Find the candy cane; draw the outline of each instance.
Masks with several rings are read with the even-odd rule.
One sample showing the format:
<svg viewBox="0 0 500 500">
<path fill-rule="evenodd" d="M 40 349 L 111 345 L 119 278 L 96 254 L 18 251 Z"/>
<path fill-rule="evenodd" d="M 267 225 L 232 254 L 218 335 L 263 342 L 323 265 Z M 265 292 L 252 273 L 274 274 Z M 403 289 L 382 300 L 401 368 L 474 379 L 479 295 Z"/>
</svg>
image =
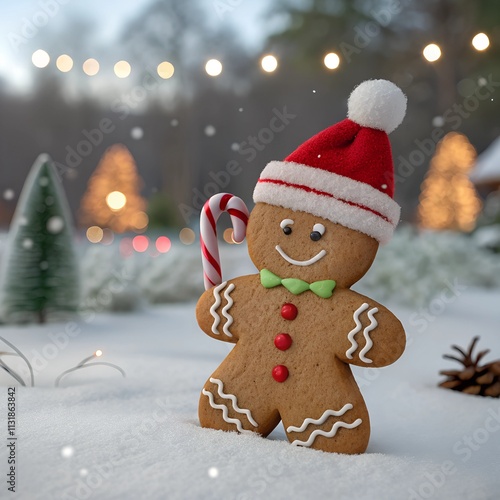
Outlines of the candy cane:
<svg viewBox="0 0 500 500">
<path fill-rule="evenodd" d="M 236 243 L 241 243 L 245 238 L 249 212 L 245 204 L 240 198 L 228 193 L 220 193 L 211 197 L 205 204 L 201 212 L 200 219 L 200 238 L 204 278 L 205 290 L 222 283 L 222 275 L 217 237 L 217 232 L 216 223 L 220 216 L 224 212 L 228 212 L 232 221 L 233 229 L 233 238 Z"/>
</svg>

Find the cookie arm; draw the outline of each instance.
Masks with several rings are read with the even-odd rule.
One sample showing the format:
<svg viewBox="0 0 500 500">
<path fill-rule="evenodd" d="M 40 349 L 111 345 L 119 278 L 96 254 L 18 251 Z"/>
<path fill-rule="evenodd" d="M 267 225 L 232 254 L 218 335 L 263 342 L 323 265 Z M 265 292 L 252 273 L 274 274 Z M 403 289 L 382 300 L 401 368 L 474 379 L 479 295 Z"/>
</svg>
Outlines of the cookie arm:
<svg viewBox="0 0 500 500">
<path fill-rule="evenodd" d="M 225 282 L 204 292 L 197 303 L 196 312 L 197 321 L 200 327 L 206 334 L 215 339 L 227 342 L 237 343 L 238 338 L 232 327 L 234 320 L 231 313 L 231 309 L 234 302 L 231 295 L 235 287 L 234 283 L 230 282 Z"/>
<path fill-rule="evenodd" d="M 406 336 L 403 326 L 396 316 L 385 307 L 366 297 L 361 297 L 362 301 L 357 301 L 355 310 L 351 312 L 352 316 L 348 329 L 340 338 L 340 348 L 336 356 L 346 363 L 367 367 L 379 367 L 392 364 L 402 355 L 406 342 Z"/>
</svg>

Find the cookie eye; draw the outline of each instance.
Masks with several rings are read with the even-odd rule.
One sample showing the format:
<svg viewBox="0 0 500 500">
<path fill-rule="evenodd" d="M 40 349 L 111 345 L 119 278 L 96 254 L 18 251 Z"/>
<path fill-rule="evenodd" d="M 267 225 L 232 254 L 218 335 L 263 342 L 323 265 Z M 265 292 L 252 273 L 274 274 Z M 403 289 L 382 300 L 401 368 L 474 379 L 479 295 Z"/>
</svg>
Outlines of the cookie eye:
<svg viewBox="0 0 500 500">
<path fill-rule="evenodd" d="M 285 235 L 289 235 L 292 233 L 292 229 L 290 226 L 294 224 L 294 221 L 291 219 L 285 219 L 281 221 L 280 226 L 282 229 Z"/>
<path fill-rule="evenodd" d="M 313 230 L 310 235 L 310 237 L 312 241 L 316 241 L 320 240 L 325 231 L 325 229 L 324 225 L 318 223 L 313 226 Z"/>
</svg>

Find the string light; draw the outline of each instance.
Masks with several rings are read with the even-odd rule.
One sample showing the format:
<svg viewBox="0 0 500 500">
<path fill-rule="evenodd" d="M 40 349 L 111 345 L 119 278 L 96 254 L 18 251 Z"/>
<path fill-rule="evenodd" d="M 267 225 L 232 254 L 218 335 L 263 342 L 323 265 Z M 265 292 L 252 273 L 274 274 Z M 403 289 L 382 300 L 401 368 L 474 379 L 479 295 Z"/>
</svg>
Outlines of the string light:
<svg viewBox="0 0 500 500">
<path fill-rule="evenodd" d="M 99 64 L 97 60 L 92 58 L 89 58 L 84 62 L 82 67 L 85 74 L 89 76 L 94 76 L 98 73 L 100 68 Z"/>
<path fill-rule="evenodd" d="M 118 191 L 113 191 L 106 196 L 106 203 L 110 209 L 114 211 L 118 211 L 122 209 L 126 204 L 127 198 L 122 192 Z"/>
<path fill-rule="evenodd" d="M 195 232 L 190 228 L 185 227 L 181 230 L 179 234 L 179 238 L 182 243 L 186 245 L 190 245 L 194 243 L 195 239 Z"/>
<path fill-rule="evenodd" d="M 97 243 L 101 242 L 104 236 L 104 234 L 103 229 L 98 226 L 92 226 L 87 229 L 86 234 L 87 239 L 92 243 Z"/>
<path fill-rule="evenodd" d="M 171 241 L 168 237 L 164 236 L 161 236 L 157 238 L 155 246 L 159 253 L 166 253 L 170 250 L 171 246 Z"/>
<path fill-rule="evenodd" d="M 72 69 L 74 64 L 72 59 L 69 55 L 63 54 L 58 57 L 56 61 L 56 66 L 59 70 L 60 71 L 64 73 L 68 72 Z"/>
<path fill-rule="evenodd" d="M 426 60 L 430 62 L 434 62 L 438 60 L 441 56 L 441 51 L 440 47 L 436 44 L 433 43 L 428 45 L 423 49 L 423 55 Z"/>
<path fill-rule="evenodd" d="M 133 238 L 132 242 L 132 246 L 135 251 L 141 253 L 145 252 L 148 249 L 149 245 L 149 240 L 146 236 L 142 235 L 138 235 Z"/>
<path fill-rule="evenodd" d="M 213 77 L 218 76 L 221 74 L 222 70 L 222 64 L 219 60 L 215 59 L 211 59 L 205 64 L 205 69 L 208 75 Z"/>
<path fill-rule="evenodd" d="M 337 69 L 340 63 L 340 59 L 339 56 L 335 53 L 332 52 L 325 55 L 324 60 L 324 65 L 329 69 Z"/>
<path fill-rule="evenodd" d="M 482 51 L 488 48 L 490 44 L 489 37 L 484 33 L 478 33 L 473 37 L 472 42 L 473 47 L 478 51 Z"/>
<path fill-rule="evenodd" d="M 124 60 L 122 60 L 117 62 L 114 66 L 114 71 L 115 75 L 119 78 L 126 78 L 130 75 L 131 71 L 131 67 L 129 63 Z"/>
<path fill-rule="evenodd" d="M 167 61 L 163 61 L 165 62 L 160 63 L 157 68 L 157 72 L 160 77 L 164 79 L 168 79 L 172 77 L 174 73 L 174 65 Z"/>
<path fill-rule="evenodd" d="M 262 69 L 266 72 L 273 72 L 277 69 L 278 65 L 278 62 L 275 56 L 271 55 L 265 55 L 261 60 L 261 65 Z"/>
<path fill-rule="evenodd" d="M 116 365 L 111 363 L 99 361 L 90 363 L 93 359 L 101 357 L 103 354 L 102 350 L 98 349 L 92 355 L 85 358 L 76 365 L 76 366 L 65 371 L 58 376 L 55 381 L 55 386 L 58 387 L 61 380 L 64 376 L 68 374 L 81 369 L 90 367 L 95 366 L 108 366 L 113 368 L 120 372 L 125 379 L 126 375 L 123 369 Z"/>
<path fill-rule="evenodd" d="M 40 68 L 44 68 L 48 65 L 50 61 L 50 57 L 48 53 L 41 49 L 37 49 L 32 55 L 32 62 L 35 67 Z"/>
</svg>

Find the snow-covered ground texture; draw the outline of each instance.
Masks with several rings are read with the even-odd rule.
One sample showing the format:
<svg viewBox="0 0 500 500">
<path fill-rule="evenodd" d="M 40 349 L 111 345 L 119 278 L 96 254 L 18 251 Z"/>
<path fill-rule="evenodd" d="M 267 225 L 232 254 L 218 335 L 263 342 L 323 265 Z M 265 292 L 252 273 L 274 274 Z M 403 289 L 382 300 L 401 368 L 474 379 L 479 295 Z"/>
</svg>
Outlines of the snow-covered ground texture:
<svg viewBox="0 0 500 500">
<path fill-rule="evenodd" d="M 1 426 L 5 444 L 0 448 L 0 498 L 44 499 L 306 499 L 430 499 L 470 500 L 499 499 L 500 486 L 500 400 L 468 395 L 438 388 L 438 370 L 455 366 L 440 355 L 450 352 L 450 343 L 466 347 L 474 335 L 481 335 L 479 347 L 493 350 L 485 361 L 500 357 L 499 311 L 500 291 L 468 288 L 447 291 L 447 300 L 436 299 L 424 308 L 412 309 L 386 303 L 404 322 L 409 341 L 406 353 L 393 365 L 383 369 L 360 369 L 355 372 L 371 414 L 372 434 L 367 454 L 356 456 L 331 454 L 289 445 L 281 428 L 268 438 L 202 429 L 197 420 L 198 397 L 203 384 L 231 348 L 206 336 L 196 327 L 193 303 L 148 306 L 134 313 L 91 313 L 74 323 L 39 326 L 0 326 L 0 334 L 20 347 L 35 364 L 37 388 L 17 388 L 17 494 L 7 492 L 7 425 Z M 117 371 L 105 366 L 76 371 L 63 379 L 60 388 L 53 387 L 56 376 L 100 348 L 105 352 L 102 360 L 120 365 L 128 374 L 124 380 Z M 4 387 L 0 400 L 0 413 L 6 422 L 8 376 L 2 372 L 0 382 Z M 20 368 L 21 363 L 11 357 L 3 359 Z"/>
</svg>

